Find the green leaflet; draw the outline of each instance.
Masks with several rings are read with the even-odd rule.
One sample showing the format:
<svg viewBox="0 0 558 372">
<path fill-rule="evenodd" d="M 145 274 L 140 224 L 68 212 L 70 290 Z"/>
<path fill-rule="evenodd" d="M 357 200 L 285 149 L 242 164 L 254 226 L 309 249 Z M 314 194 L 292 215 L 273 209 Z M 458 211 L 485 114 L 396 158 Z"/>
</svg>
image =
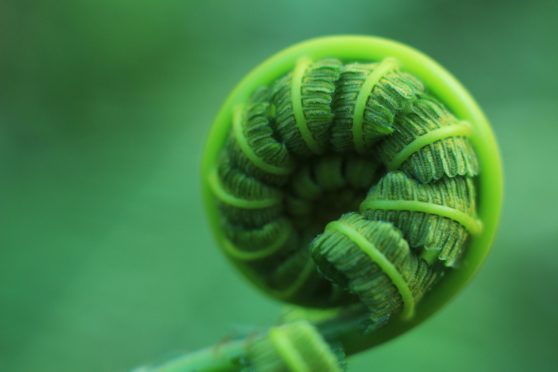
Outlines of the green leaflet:
<svg viewBox="0 0 558 372">
<path fill-rule="evenodd" d="M 478 160 L 470 142 L 467 138 L 467 123 L 461 123 L 436 100 L 427 96 L 423 96 L 410 107 L 409 111 L 403 113 L 396 118 L 394 133 L 381 141 L 375 151 L 377 157 L 388 169 L 393 170 L 400 168 L 409 175 L 422 182 L 426 183 L 437 180 L 445 176 L 449 177 L 464 176 L 472 177 L 478 175 Z M 434 131 L 438 131 L 442 136 L 431 136 L 430 140 L 419 143 L 420 147 L 400 161 L 397 159 L 400 154 L 405 152 L 407 147 L 422 136 L 427 136 Z M 452 126 L 459 126 L 458 134 L 439 129 Z"/>
<path fill-rule="evenodd" d="M 369 219 L 391 222 L 401 230 L 411 247 L 438 252 L 438 257 L 446 266 L 456 266 L 463 252 L 469 233 L 478 233 L 480 227 L 476 218 L 475 189 L 472 179 L 465 177 L 443 178 L 437 182 L 426 184 L 422 184 L 408 177 L 402 172 L 389 172 L 373 187 L 361 206 L 361 212 Z M 439 206 L 447 207 L 444 209 L 435 209 Z M 406 201 L 423 202 L 413 204 Z"/>
<path fill-rule="evenodd" d="M 265 184 L 235 168 L 224 158 L 220 164 L 215 182 L 213 182 L 214 190 L 220 203 L 221 209 L 224 215 L 231 224 L 245 226 L 256 227 L 273 220 L 279 217 L 283 208 L 281 191 Z"/>
<path fill-rule="evenodd" d="M 279 251 L 284 247 L 292 247 L 296 246 L 298 237 L 292 226 L 291 222 L 285 218 L 279 218 L 266 224 L 252 228 L 248 228 L 231 224 L 226 224 L 224 229 L 227 236 L 236 249 L 246 252 L 258 252 L 265 251 L 266 255 L 254 256 L 247 255 L 244 257 L 265 258 Z"/>
<path fill-rule="evenodd" d="M 272 114 L 269 88 L 260 88 L 252 97 L 250 102 L 246 107 L 242 106 L 237 107 L 234 114 L 231 134 L 231 138 L 228 142 L 228 153 L 232 163 L 247 174 L 267 183 L 280 185 L 285 182 L 294 168 L 294 163 L 292 157 L 284 144 L 275 138 L 272 127 Z"/>
<path fill-rule="evenodd" d="M 333 148 L 339 152 L 356 151 L 360 153 L 369 153 L 374 143 L 379 139 L 394 132 L 393 123 L 397 114 L 402 111 L 408 110 L 412 103 L 423 89 L 422 84 L 415 78 L 408 74 L 399 72 L 396 64 L 386 60 L 381 63 L 371 64 L 349 64 L 344 66 L 338 85 L 334 103 L 335 124 L 332 128 L 331 141 Z M 364 97 L 362 104 L 358 105 L 359 97 Z M 369 82 L 375 84 L 365 84 Z"/>
<path fill-rule="evenodd" d="M 333 348 L 328 344 L 315 327 L 306 321 L 296 321 L 271 328 L 267 334 L 250 345 L 248 349 L 248 365 L 245 371 L 283 372 L 287 371 L 298 372 L 311 372 L 315 371 L 326 372 L 339 372 L 343 370 L 345 365 L 343 353 L 339 346 Z"/>
<path fill-rule="evenodd" d="M 312 242 L 311 249 L 312 255 L 322 273 L 331 280 L 346 287 L 348 291 L 357 295 L 370 312 L 370 321 L 375 324 L 384 324 L 395 313 L 402 311 L 404 317 L 409 318 L 413 315 L 415 304 L 430 286 L 434 277 L 425 263 L 413 255 L 401 233 L 389 223 L 370 221 L 355 213 L 349 213 L 328 225 L 324 233 L 320 235 Z"/>
<path fill-rule="evenodd" d="M 340 75 L 341 63 L 336 59 L 325 59 L 314 63 L 304 60 L 299 63 L 298 70 L 302 70 L 299 75 L 296 67 L 294 72 L 278 80 L 273 89 L 272 103 L 275 107 L 276 115 L 276 128 L 279 135 L 283 140 L 290 152 L 298 156 L 308 156 L 322 153 L 326 148 L 329 138 L 329 129 L 332 123 L 333 117 L 331 106 L 335 89 L 335 84 Z"/>
</svg>

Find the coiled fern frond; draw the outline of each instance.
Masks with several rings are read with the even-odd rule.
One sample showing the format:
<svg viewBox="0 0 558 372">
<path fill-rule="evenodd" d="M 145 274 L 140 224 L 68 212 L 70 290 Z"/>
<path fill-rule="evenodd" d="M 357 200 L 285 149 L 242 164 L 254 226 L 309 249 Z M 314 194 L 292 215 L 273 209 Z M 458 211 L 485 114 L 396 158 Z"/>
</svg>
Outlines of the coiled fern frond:
<svg viewBox="0 0 558 372">
<path fill-rule="evenodd" d="M 232 258 L 245 267 L 275 295 L 283 300 L 308 306 L 331 307 L 360 299 L 370 311 L 370 322 L 381 324 L 402 310 L 410 315 L 415 302 L 443 275 L 444 267 L 457 267 L 470 234 L 476 234 L 481 227 L 476 215 L 474 178 L 478 173 L 478 159 L 468 137 L 472 132 L 468 123 L 455 118 L 442 103 L 432 97 L 419 79 L 401 70 L 393 58 L 376 63 L 344 63 L 332 58 L 314 61 L 304 58 L 297 63 L 293 71 L 265 87 L 257 89 L 247 103 L 236 108 L 230 136 L 220 158 L 214 192 L 222 213 L 221 221 Z M 376 253 L 364 252 L 366 246 Z M 381 257 L 381 263 L 369 255 Z M 349 295 L 340 296 L 340 288 Z"/>
<path fill-rule="evenodd" d="M 304 308 L 322 309 L 317 319 L 306 309 L 297 321 L 285 323 L 248 338 L 228 342 L 218 350 L 195 353 L 173 364 L 188 370 L 212 369 L 258 371 L 336 371 L 344 368 L 343 356 L 358 352 L 394 337 L 421 322 L 447 302 L 474 274 L 485 257 L 494 236 L 501 204 L 501 170 L 497 147 L 489 125 L 471 97 L 452 76 L 427 57 L 400 44 L 376 38 L 346 36 L 316 39 L 279 53 L 248 75 L 231 95 L 215 122 L 204 163 L 204 186 L 210 220 L 224 253 L 250 281 L 274 298 Z"/>
</svg>

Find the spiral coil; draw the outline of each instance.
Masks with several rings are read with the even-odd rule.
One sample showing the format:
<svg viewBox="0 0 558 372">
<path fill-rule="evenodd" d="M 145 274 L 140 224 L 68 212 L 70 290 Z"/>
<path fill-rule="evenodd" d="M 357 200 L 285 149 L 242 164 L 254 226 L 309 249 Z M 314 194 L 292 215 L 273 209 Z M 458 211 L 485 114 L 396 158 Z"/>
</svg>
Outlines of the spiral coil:
<svg viewBox="0 0 558 372">
<path fill-rule="evenodd" d="M 477 156 L 468 138 L 472 132 L 468 123 L 457 119 L 416 77 L 401 70 L 396 59 L 387 58 L 378 63 L 344 62 L 330 57 L 313 61 L 302 57 L 292 71 L 270 84 L 256 89 L 248 100 L 234 108 L 230 133 L 209 183 L 221 211 L 221 225 L 226 239 L 225 252 L 276 298 L 304 306 L 329 307 L 360 302 L 368 309 L 370 323 L 378 326 L 386 323 L 395 313 L 410 318 L 423 295 L 449 270 L 457 266 L 466 248 L 469 236 L 480 233 L 482 226 L 476 216 L 476 193 L 475 178 L 480 171 Z"/>
</svg>

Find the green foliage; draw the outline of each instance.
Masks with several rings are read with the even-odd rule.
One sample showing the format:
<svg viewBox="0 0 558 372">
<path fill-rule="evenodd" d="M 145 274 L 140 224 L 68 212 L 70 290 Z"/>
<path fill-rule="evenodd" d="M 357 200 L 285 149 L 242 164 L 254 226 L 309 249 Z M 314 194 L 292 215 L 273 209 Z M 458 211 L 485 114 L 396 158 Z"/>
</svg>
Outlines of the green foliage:
<svg viewBox="0 0 558 372">
<path fill-rule="evenodd" d="M 332 128 L 331 139 L 332 146 L 336 151 L 345 152 L 352 150 L 360 152 L 370 152 L 373 146 L 380 138 L 391 134 L 395 129 L 393 125 L 397 114 L 408 110 L 413 102 L 424 89 L 422 83 L 412 76 L 399 71 L 395 62 L 386 69 L 382 69 L 386 62 L 369 64 L 355 63 L 345 65 L 338 84 L 338 92 L 334 103 L 336 120 L 336 125 Z M 361 123 L 362 131 L 360 138 L 354 138 L 355 103 L 362 93 L 365 97 Z M 366 92 L 362 91 L 369 76 L 378 80 L 375 86 Z M 381 70 L 378 76 L 374 75 L 377 70 Z M 356 145 L 356 141 L 361 141 L 360 145 Z"/>
<path fill-rule="evenodd" d="M 429 256 L 433 254 L 448 266 L 456 266 L 460 257 L 464 251 L 469 232 L 466 227 L 454 219 L 432 213 L 427 213 L 419 207 L 414 209 L 401 210 L 397 204 L 406 201 L 417 201 L 431 205 L 447 207 L 465 214 L 472 218 L 476 218 L 476 198 L 475 189 L 472 179 L 463 177 L 443 178 L 437 182 L 426 184 L 422 184 L 407 176 L 402 172 L 390 172 L 371 189 L 369 194 L 362 204 L 361 209 L 366 217 L 373 220 L 392 222 L 403 233 L 411 247 L 420 250 L 425 249 L 424 253 Z M 394 207 L 379 208 L 377 201 L 394 201 Z"/>
<path fill-rule="evenodd" d="M 276 111 L 276 124 L 277 131 L 290 151 L 295 155 L 302 156 L 308 156 L 314 153 L 321 153 L 327 147 L 329 139 L 329 131 L 333 118 L 332 107 L 333 95 L 336 88 L 335 84 L 339 78 L 342 66 L 339 61 L 332 59 L 326 59 L 313 63 L 303 60 L 298 63 L 304 69 L 297 77 L 293 71 L 274 84 L 272 101 Z M 299 99 L 305 123 L 300 123 L 300 118 L 295 117 L 296 110 L 293 106 L 297 100 L 293 98 L 293 84 L 297 84 L 300 95 Z M 308 130 L 308 134 L 301 132 L 305 126 Z M 309 63 L 306 68 L 300 64 Z"/>
<path fill-rule="evenodd" d="M 344 215 L 338 220 L 329 224 L 324 233 L 318 236 L 312 243 L 311 249 L 313 257 L 323 274 L 328 278 L 359 297 L 360 301 L 367 307 L 370 313 L 370 321 L 375 328 L 388 322 L 391 316 L 406 307 L 407 316 L 412 316 L 414 305 L 430 287 L 435 277 L 426 263 L 412 253 L 402 234 L 390 223 L 371 221 L 355 213 Z"/>
</svg>

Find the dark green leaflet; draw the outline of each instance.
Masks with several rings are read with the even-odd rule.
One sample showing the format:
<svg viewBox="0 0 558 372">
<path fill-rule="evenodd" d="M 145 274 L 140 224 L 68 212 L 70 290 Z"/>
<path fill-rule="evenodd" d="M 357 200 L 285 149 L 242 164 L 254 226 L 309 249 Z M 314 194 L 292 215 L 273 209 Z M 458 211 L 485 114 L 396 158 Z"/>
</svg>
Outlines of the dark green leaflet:
<svg viewBox="0 0 558 372">
<path fill-rule="evenodd" d="M 237 167 L 256 178 L 272 184 L 283 184 L 287 180 L 295 165 L 292 158 L 285 145 L 276 139 L 271 125 L 272 119 L 272 106 L 270 102 L 270 91 L 266 88 L 261 88 L 256 91 L 247 107 L 238 107 L 233 119 L 234 123 L 231 133 L 231 138 L 228 142 L 228 153 L 232 163 Z M 250 157 L 257 159 L 257 163 L 252 159 Z"/>
<path fill-rule="evenodd" d="M 405 306 L 407 315 L 411 316 L 415 305 L 432 283 L 434 276 L 424 261 L 414 256 L 400 232 L 389 223 L 371 221 L 356 213 L 349 213 L 327 226 L 325 232 L 317 237 L 311 244 L 312 256 L 325 276 L 333 281 L 344 285 L 348 291 L 357 295 L 363 304 L 368 307 L 372 323 L 386 323 L 391 315 L 398 312 Z"/>
<path fill-rule="evenodd" d="M 221 209 L 224 215 L 231 224 L 253 227 L 261 226 L 262 223 L 266 223 L 278 218 L 281 214 L 283 208 L 282 199 L 282 195 L 279 190 L 267 185 L 231 166 L 231 164 L 225 158 L 220 164 L 218 171 L 219 181 L 218 186 L 222 191 L 223 194 L 220 199 Z"/>
<path fill-rule="evenodd" d="M 255 92 L 249 100 L 237 106 L 231 118 L 231 132 L 211 184 L 222 213 L 225 251 L 276 298 L 300 305 L 322 307 L 345 305 L 360 301 L 370 310 L 370 320 L 378 327 L 396 314 L 411 318 L 414 308 L 422 296 L 444 272 L 457 265 L 466 247 L 468 237 L 483 228 L 476 219 L 474 176 L 479 172 L 476 155 L 467 137 L 471 135 L 471 127 L 455 118 L 439 101 L 429 96 L 422 83 L 399 68 L 397 61 L 390 59 L 373 64 L 353 63 L 345 64 L 333 59 L 314 61 L 302 58 L 291 72 Z"/>
<path fill-rule="evenodd" d="M 225 225 L 226 234 L 234 245 L 241 250 L 246 251 L 258 251 L 265 247 L 271 247 L 277 245 L 283 244 L 292 246 L 293 240 L 297 238 L 297 234 L 294 230 L 290 221 L 284 217 L 280 217 L 268 223 L 252 228 L 247 228 L 243 226 L 239 226 L 229 223 Z"/>
<path fill-rule="evenodd" d="M 356 151 L 362 153 L 370 152 L 374 143 L 382 137 L 391 134 L 394 130 L 393 123 L 397 114 L 408 110 L 413 102 L 417 99 L 417 95 L 423 91 L 423 85 L 416 79 L 408 74 L 399 72 L 396 64 L 387 65 L 383 62 L 374 64 L 349 64 L 344 67 L 339 81 L 334 103 L 335 111 L 335 124 L 332 128 L 331 141 L 333 148 L 339 152 Z M 354 124 L 356 104 L 357 99 L 368 78 L 374 79 L 376 83 L 366 92 L 367 98 L 363 112 L 357 112 L 361 120 L 361 133 L 356 139 Z M 374 76 L 375 70 L 380 70 L 378 76 Z"/>
<path fill-rule="evenodd" d="M 420 137 L 445 127 L 453 127 L 458 130 L 462 128 L 461 133 L 467 133 L 467 123 L 461 123 L 436 100 L 427 96 L 423 96 L 413 104 L 409 111 L 397 117 L 393 134 L 383 140 L 376 149 L 376 155 L 388 169 L 393 170 L 400 168 L 409 175 L 424 183 L 439 179 L 445 176 L 449 177 L 464 176 L 472 177 L 478 175 L 478 162 L 470 141 L 464 136 L 446 136 L 443 132 L 437 131 L 442 134 L 438 138 L 443 138 L 421 148 L 412 154 L 400 164 L 397 158 L 407 146 Z"/>
<path fill-rule="evenodd" d="M 309 63 L 302 75 L 300 98 L 306 123 L 297 122 L 293 108 L 292 83 L 296 76 L 294 72 L 279 80 L 274 86 L 272 99 L 276 112 L 276 130 L 284 140 L 289 151 L 298 156 L 308 156 L 321 153 L 325 150 L 329 139 L 329 129 L 333 119 L 333 115 L 331 107 L 335 90 L 335 84 L 339 77 L 342 64 L 336 59 L 325 59 L 314 63 Z M 307 127 L 310 137 L 305 139 L 304 133 L 301 133 L 301 127 Z"/>
<path fill-rule="evenodd" d="M 288 371 L 307 372 L 317 371 L 324 372 L 339 372 L 344 370 L 344 355 L 340 349 L 330 346 L 315 327 L 306 321 L 297 321 L 271 328 L 268 333 L 251 344 L 248 349 L 248 361 L 245 372 L 251 371 L 282 372 Z"/>
<path fill-rule="evenodd" d="M 472 219 L 472 224 L 476 220 L 475 189 L 472 179 L 464 177 L 447 178 L 428 184 L 422 184 L 408 177 L 402 172 L 389 172 L 373 187 L 361 207 L 361 211 L 368 219 L 391 222 L 400 229 L 411 247 L 424 249 L 437 252 L 438 257 L 446 266 L 455 266 L 462 254 L 470 232 L 462 223 L 440 215 L 420 212 L 422 205 L 410 206 L 407 210 L 401 201 L 417 201 L 435 205 L 445 206 L 465 214 Z M 393 206 L 380 204 L 386 201 L 394 201 L 398 204 Z M 452 211 L 448 210 L 451 216 L 455 215 Z"/>
</svg>

